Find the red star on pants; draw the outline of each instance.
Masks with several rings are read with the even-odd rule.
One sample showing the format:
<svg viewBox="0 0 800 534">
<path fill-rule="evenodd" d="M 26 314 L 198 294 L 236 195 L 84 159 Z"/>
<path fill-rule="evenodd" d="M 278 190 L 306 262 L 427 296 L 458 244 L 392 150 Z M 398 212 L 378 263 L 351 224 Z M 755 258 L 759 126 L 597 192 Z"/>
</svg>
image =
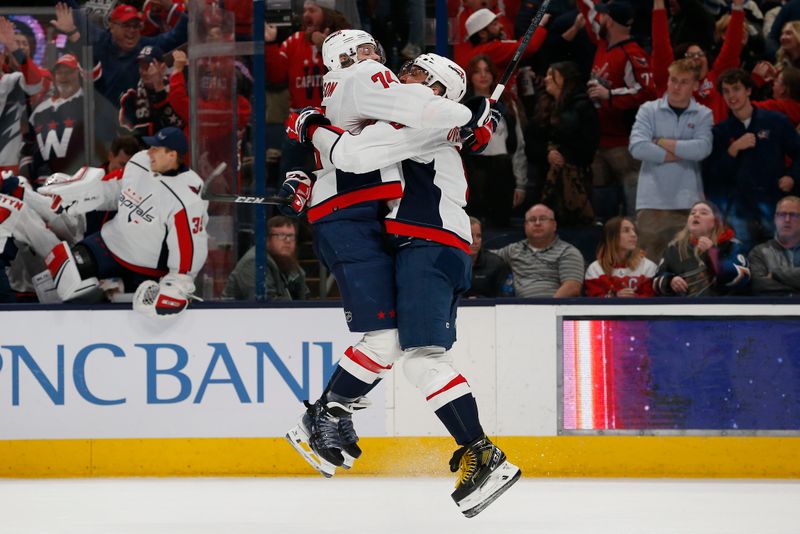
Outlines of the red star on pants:
<svg viewBox="0 0 800 534">
<path fill-rule="evenodd" d="M 390 310 L 389 315 L 391 318 L 395 318 L 396 314 L 395 310 Z"/>
<path fill-rule="evenodd" d="M 72 128 L 74 123 L 75 122 L 71 119 L 65 119 L 64 122 L 65 127 L 70 128 Z"/>
<path fill-rule="evenodd" d="M 386 314 L 382 311 L 379 311 L 377 315 L 378 318 L 380 319 L 384 319 Z"/>
<path fill-rule="evenodd" d="M 57 128 L 57 123 L 54 121 L 50 121 L 52 122 L 48 123 L 48 128 L 52 130 L 53 130 Z"/>
</svg>

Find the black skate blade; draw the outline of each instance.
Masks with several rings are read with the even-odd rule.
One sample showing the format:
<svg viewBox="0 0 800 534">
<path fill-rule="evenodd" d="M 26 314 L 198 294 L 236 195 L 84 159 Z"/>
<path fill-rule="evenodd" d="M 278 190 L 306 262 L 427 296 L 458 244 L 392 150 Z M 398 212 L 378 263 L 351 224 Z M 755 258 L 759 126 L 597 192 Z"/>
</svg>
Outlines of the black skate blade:
<svg viewBox="0 0 800 534">
<path fill-rule="evenodd" d="M 476 516 L 491 504 L 507 490 L 517 482 L 521 476 L 521 470 L 518 469 L 516 473 L 511 480 L 486 499 L 475 506 L 462 512 L 465 517 L 471 518 Z"/>
</svg>

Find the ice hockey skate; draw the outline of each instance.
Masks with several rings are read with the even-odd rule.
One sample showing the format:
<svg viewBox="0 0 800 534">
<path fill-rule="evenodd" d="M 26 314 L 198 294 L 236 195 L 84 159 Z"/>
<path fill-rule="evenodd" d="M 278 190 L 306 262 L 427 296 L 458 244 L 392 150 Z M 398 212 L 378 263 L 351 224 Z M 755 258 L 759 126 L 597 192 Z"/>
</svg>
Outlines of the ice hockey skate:
<svg viewBox="0 0 800 534">
<path fill-rule="evenodd" d="M 308 463 L 328 479 L 335 474 L 336 468 L 344 464 L 344 458 L 342 454 L 342 445 L 339 433 L 340 417 L 349 414 L 346 409 L 336 402 L 326 402 L 322 398 L 312 405 L 308 401 L 304 401 L 307 409 L 301 418 L 298 424 L 287 432 L 286 438 Z"/>
<path fill-rule="evenodd" d="M 349 413 L 342 416 L 339 421 L 339 434 L 342 447 L 342 453 L 344 460 L 342 467 L 348 469 L 352 468 L 355 461 L 361 456 L 362 452 L 361 448 L 357 444 L 359 438 L 355 430 L 352 419 L 352 415 Z M 369 407 L 372 403 L 364 396 L 348 404 L 346 408 L 353 412 Z"/>
<path fill-rule="evenodd" d="M 485 436 L 456 451 L 450 461 L 450 468 L 452 472 L 461 471 L 456 485 L 456 489 L 451 495 L 461 511 L 467 517 L 473 517 L 482 511 L 493 502 L 517 481 L 521 475 L 521 469 L 507 461 L 506 455 Z"/>
</svg>

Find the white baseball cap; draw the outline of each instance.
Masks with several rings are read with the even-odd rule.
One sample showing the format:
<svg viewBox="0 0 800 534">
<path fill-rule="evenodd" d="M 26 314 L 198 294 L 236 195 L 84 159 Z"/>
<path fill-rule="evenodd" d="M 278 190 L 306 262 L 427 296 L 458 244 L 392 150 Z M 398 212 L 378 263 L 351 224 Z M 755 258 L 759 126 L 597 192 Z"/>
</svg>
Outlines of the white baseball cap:
<svg viewBox="0 0 800 534">
<path fill-rule="evenodd" d="M 497 18 L 497 14 L 486 8 L 483 8 L 476 11 L 467 18 L 466 25 L 467 34 L 465 40 L 468 40 L 472 36 L 485 28 Z"/>
</svg>

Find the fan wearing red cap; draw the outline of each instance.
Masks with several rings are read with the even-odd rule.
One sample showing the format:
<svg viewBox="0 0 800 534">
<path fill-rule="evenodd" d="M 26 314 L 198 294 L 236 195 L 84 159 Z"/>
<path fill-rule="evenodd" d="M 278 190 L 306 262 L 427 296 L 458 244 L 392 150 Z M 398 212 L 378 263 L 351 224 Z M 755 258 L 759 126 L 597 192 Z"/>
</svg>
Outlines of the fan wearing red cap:
<svg viewBox="0 0 800 534">
<path fill-rule="evenodd" d="M 85 100 L 81 88 L 81 67 L 75 56 L 70 53 L 58 58 L 52 70 L 55 91 L 53 95 L 40 103 L 31 114 L 21 153 L 20 174 L 36 184 L 41 184 L 52 172 L 74 173 L 83 163 L 85 158 L 84 129 L 84 110 Z"/>
<path fill-rule="evenodd" d="M 71 97 L 79 91 L 81 87 L 81 68 L 75 56 L 71 54 L 66 54 L 59 58 L 53 68 L 54 83 L 56 90 L 57 98 L 67 99 Z"/>
<path fill-rule="evenodd" d="M 88 39 L 93 51 L 93 61 L 92 72 L 96 91 L 116 106 L 122 93 L 136 86 L 140 74 L 136 68 L 137 56 L 144 46 L 156 46 L 165 51 L 172 50 L 187 42 L 188 17 L 183 13 L 177 25 L 169 31 L 153 37 L 142 37 L 143 22 L 141 13 L 135 7 L 125 4 L 118 4 L 109 15 L 109 30 L 90 31 Z M 56 20 L 51 21 L 51 25 L 74 41 L 80 37 L 78 29 L 83 21 L 80 11 L 73 11 L 66 4 L 60 3 L 56 5 Z M 166 2 L 171 4 L 172 0 L 162 0 Z"/>
</svg>

